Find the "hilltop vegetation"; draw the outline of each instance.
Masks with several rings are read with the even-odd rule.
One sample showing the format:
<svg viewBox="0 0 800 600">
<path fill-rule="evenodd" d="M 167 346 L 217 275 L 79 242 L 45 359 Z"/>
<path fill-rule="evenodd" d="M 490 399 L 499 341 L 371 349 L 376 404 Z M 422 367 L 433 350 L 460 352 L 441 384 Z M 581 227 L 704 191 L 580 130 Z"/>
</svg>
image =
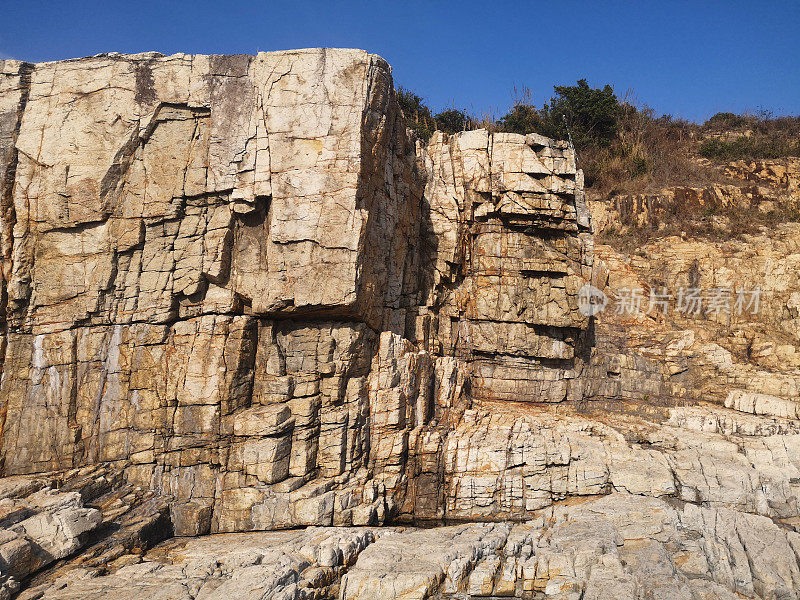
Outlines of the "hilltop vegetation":
<svg viewBox="0 0 800 600">
<path fill-rule="evenodd" d="M 701 125 L 669 115 L 657 116 L 654 110 L 645 105 L 638 105 L 628 97 L 620 99 L 610 85 L 593 89 L 584 78 L 572 86 L 555 86 L 553 98 L 539 106 L 534 105 L 529 89 L 515 99 L 511 110 L 496 120 L 475 117 L 464 110 L 453 108 L 434 115 L 419 95 L 404 89 L 398 90 L 398 98 L 408 124 L 426 142 L 436 129 L 449 133 L 483 127 L 494 131 L 520 133 L 536 132 L 552 138 L 573 140 L 587 184 L 594 193 L 604 196 L 618 192 L 638 192 L 674 185 L 706 185 L 720 179 L 718 165 L 738 159 L 767 159 L 800 155 L 800 117 L 775 117 L 768 113 L 748 114 L 718 113 Z"/>
</svg>

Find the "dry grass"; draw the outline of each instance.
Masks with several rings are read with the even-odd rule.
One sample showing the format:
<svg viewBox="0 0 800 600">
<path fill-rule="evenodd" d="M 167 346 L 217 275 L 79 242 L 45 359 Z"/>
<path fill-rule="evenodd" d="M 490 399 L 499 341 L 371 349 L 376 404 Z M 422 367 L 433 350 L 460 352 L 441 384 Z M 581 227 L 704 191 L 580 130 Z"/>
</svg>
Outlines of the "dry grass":
<svg viewBox="0 0 800 600">
<path fill-rule="evenodd" d="M 618 210 L 618 224 L 598 233 L 598 242 L 608 244 L 627 253 L 634 253 L 645 244 L 655 239 L 676 236 L 688 239 L 699 239 L 714 242 L 722 242 L 748 235 L 755 235 L 775 229 L 781 224 L 791 222 L 800 222 L 800 211 L 796 205 L 770 202 L 766 211 L 756 198 L 751 204 L 744 203 L 725 205 L 701 192 L 702 203 L 698 201 L 697 190 L 682 188 L 688 193 L 676 193 L 674 199 L 656 195 L 652 197 L 650 205 L 651 212 L 647 224 L 638 224 L 636 210 Z M 619 196 L 615 200 L 618 206 L 625 201 L 626 196 Z"/>
<path fill-rule="evenodd" d="M 399 96 L 410 127 L 418 128 L 422 138 L 427 140 L 435 127 L 448 132 L 466 129 L 486 128 L 490 131 L 535 132 L 554 137 L 566 137 L 559 111 L 571 111 L 569 102 L 576 102 L 574 109 L 583 116 L 583 122 L 577 121 L 572 134 L 576 141 L 579 166 L 584 170 L 587 189 L 593 198 L 607 198 L 617 194 L 644 193 L 675 186 L 702 187 L 719 183 L 736 183 L 724 175 L 721 167 L 727 162 L 740 159 L 769 159 L 800 154 L 800 117 L 776 117 L 767 113 L 737 115 L 730 113 L 719 113 L 701 125 L 667 115 L 659 116 L 649 107 L 638 103 L 630 91 L 620 101 L 604 90 L 567 86 L 555 88 L 560 96 L 539 108 L 533 105 L 531 91 L 525 88 L 514 92 L 512 109 L 497 121 L 492 115 L 470 115 L 468 111 L 452 109 L 433 115 L 417 95 L 402 89 Z M 607 128 L 614 121 L 613 135 L 598 134 L 593 119 Z"/>
<path fill-rule="evenodd" d="M 642 193 L 676 185 L 691 186 L 702 186 L 726 181 L 720 170 L 715 168 L 706 161 L 699 161 L 697 151 L 700 128 L 695 124 L 666 115 L 657 117 L 652 109 L 646 106 L 636 106 L 630 96 L 623 101 L 616 138 L 610 146 L 578 149 L 579 161 L 586 174 L 587 186 L 596 197 L 606 197 L 619 193 Z"/>
<path fill-rule="evenodd" d="M 783 157 L 800 155 L 800 117 L 774 117 L 768 113 L 761 113 L 754 115 L 736 115 L 729 113 L 721 113 L 714 116 L 702 127 L 704 138 L 699 146 L 699 154 L 709 159 L 719 162 L 726 162 L 743 159 L 774 159 Z"/>
<path fill-rule="evenodd" d="M 642 193 L 667 187 L 680 186 L 702 187 L 717 183 L 736 183 L 723 175 L 721 167 L 728 162 L 740 159 L 770 159 L 800 155 L 800 117 L 783 117 L 775 118 L 770 115 L 735 115 L 728 113 L 717 114 L 702 125 L 667 116 L 656 117 L 652 109 L 646 106 L 637 107 L 629 97 L 623 103 L 616 140 L 607 148 L 593 147 L 578 149 L 579 161 L 587 176 L 587 186 L 594 195 L 601 198 L 620 193 Z"/>
</svg>

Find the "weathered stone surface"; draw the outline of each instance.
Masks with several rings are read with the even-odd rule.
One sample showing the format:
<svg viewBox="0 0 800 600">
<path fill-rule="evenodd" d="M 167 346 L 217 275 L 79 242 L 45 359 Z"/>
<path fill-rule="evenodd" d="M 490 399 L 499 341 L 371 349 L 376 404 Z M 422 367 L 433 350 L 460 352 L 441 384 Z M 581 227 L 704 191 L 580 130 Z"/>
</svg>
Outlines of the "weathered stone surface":
<svg viewBox="0 0 800 600">
<path fill-rule="evenodd" d="M 413 216 L 410 162 L 404 148 L 387 65 L 379 58 L 360 51 L 329 51 L 323 49 L 228 57 L 173 55 L 107 56 L 37 65 L 31 71 L 24 114 L 15 143 L 18 154 L 12 204 L 17 217 L 8 285 L 10 322 L 45 332 L 96 323 L 168 322 L 186 312 L 214 312 L 214 304 L 246 303 L 257 315 L 328 308 L 381 326 L 385 301 L 399 300 L 389 288 L 403 286 L 402 261 L 396 271 L 391 262 L 404 255 L 404 231 Z M 393 165 L 394 174 L 376 170 L 377 163 Z M 317 278 L 326 285 L 308 286 L 305 282 Z M 393 177 L 404 178 L 405 186 L 395 185 Z"/>
<path fill-rule="evenodd" d="M 800 576 L 795 546 L 798 534 L 785 532 L 768 519 L 721 509 L 700 508 L 690 504 L 680 510 L 661 500 L 623 494 L 614 494 L 572 506 L 565 505 L 546 510 L 538 519 L 521 524 L 471 525 L 383 534 L 359 556 L 354 567 L 344 577 L 341 594 L 343 599 L 460 597 L 465 598 L 500 597 L 533 598 L 665 598 L 796 598 Z"/>
<path fill-rule="evenodd" d="M 22 587 L 22 598 L 440 598 L 797 598 L 800 591 L 800 413 L 800 264 L 796 223 L 735 240 L 653 239 L 633 254 L 594 241 L 581 173 L 570 145 L 539 136 L 471 131 L 448 136 L 438 131 L 426 145 L 406 131 L 386 62 L 363 51 L 316 49 L 244 56 L 110 55 L 38 65 L 0 61 L 0 475 L 0 600 Z M 708 201 L 775 206 L 796 204 L 795 163 L 732 163 L 729 174 L 748 183 L 590 203 L 598 227 L 652 225 L 679 204 L 690 210 Z M 592 319 L 579 310 L 579 291 L 586 282 L 604 290 L 761 285 L 761 312 L 742 318 L 703 310 L 696 315 L 616 314 L 611 309 Z M 426 529 L 389 527 L 393 521 L 439 525 L 443 520 L 468 523 Z"/>
<path fill-rule="evenodd" d="M 779 527 L 769 519 L 721 508 L 704 508 L 691 504 L 677 507 L 664 500 L 618 493 L 582 502 L 552 506 L 524 523 L 468 524 L 427 529 L 405 528 L 310 528 L 302 531 L 221 535 L 166 541 L 141 556 L 128 554 L 107 565 L 105 571 L 77 565 L 24 592 L 19 598 L 90 600 L 112 594 L 127 598 L 289 598 L 396 599 L 513 597 L 518 598 L 718 598 L 796 598 L 800 582 L 798 534 Z"/>
<path fill-rule="evenodd" d="M 173 498 L 172 520 L 176 534 L 380 522 L 400 511 L 436 516 L 447 511 L 440 489 L 448 434 L 472 401 L 497 398 L 557 401 L 579 398 L 587 318 L 578 313 L 576 293 L 591 268 L 591 243 L 580 178 L 569 146 L 542 137 L 466 132 L 449 138 L 439 133 L 426 148 L 416 149 L 404 129 L 386 63 L 363 52 L 318 49 L 232 57 L 116 55 L 38 65 L 5 65 L 3 149 L 11 184 L 4 187 L 6 349 L 0 393 L 3 402 L 2 453 L 5 474 L 42 472 L 110 462 L 123 468 L 128 481 Z"/>
<path fill-rule="evenodd" d="M 529 411 L 469 411 L 462 422 L 448 437 L 443 450 L 446 514 L 450 518 L 469 520 L 521 519 L 531 512 L 570 497 L 599 495 L 615 491 L 650 497 L 672 497 L 706 506 L 719 506 L 778 519 L 794 519 L 800 508 L 800 489 L 795 482 L 800 474 L 800 439 L 796 428 L 785 433 L 739 438 L 735 443 L 720 432 L 673 425 L 628 419 L 612 427 L 585 415 L 553 414 Z"/>
<path fill-rule="evenodd" d="M 35 585 L 40 576 L 35 573 L 52 565 L 67 571 L 78 565 L 99 567 L 125 554 L 142 552 L 172 534 L 168 514 L 168 503 L 153 497 L 153 493 L 124 483 L 120 474 L 101 467 L 90 467 L 82 470 L 46 476 L 16 476 L 0 479 L 0 598 L 7 598 L 19 588 L 20 584 Z"/>
<path fill-rule="evenodd" d="M 435 254 L 429 258 L 427 299 L 422 313 L 431 332 L 424 335 L 434 353 L 455 354 L 472 365 L 472 396 L 477 400 L 505 399 L 556 402 L 581 395 L 576 379 L 582 368 L 589 319 L 578 311 L 577 290 L 591 278 L 592 257 L 587 208 L 583 200 L 582 175 L 575 167 L 574 154 L 568 145 L 537 136 L 495 133 L 478 130 L 452 136 L 436 133 L 423 153 L 428 177 L 424 198 L 430 215 L 430 227 L 422 232 L 434 240 Z"/>
<path fill-rule="evenodd" d="M 36 65 L 7 61 L 2 64 L 0 139 L 3 243 L 2 314 L 4 353 L 0 419 L 2 469 L 5 474 L 45 472 L 108 462 L 122 466 L 128 480 L 174 498 L 173 520 L 179 534 L 321 523 L 351 519 L 352 494 L 362 495 L 365 473 L 353 486 L 346 483 L 368 462 L 368 377 L 377 347 L 376 330 L 413 331 L 417 301 L 418 233 L 423 181 L 396 102 L 389 67 L 381 58 L 360 51 L 315 49 L 244 56 L 112 55 Z"/>
<path fill-rule="evenodd" d="M 53 600 L 102 598 L 111 596 L 133 600 L 151 598 L 175 600 L 241 598 L 246 599 L 336 598 L 342 571 L 352 564 L 360 552 L 375 539 L 376 533 L 368 529 L 310 528 L 304 531 L 250 534 L 226 534 L 195 539 L 177 539 L 158 546 L 144 557 L 125 555 L 110 567 L 114 573 L 106 575 L 92 568 L 76 568 L 46 584 L 27 590 L 19 598 Z"/>
<path fill-rule="evenodd" d="M 726 166 L 724 170 L 726 175 L 778 190 L 785 190 L 796 197 L 800 189 L 800 157 L 787 157 L 782 159 L 764 160 L 735 161 Z"/>
</svg>

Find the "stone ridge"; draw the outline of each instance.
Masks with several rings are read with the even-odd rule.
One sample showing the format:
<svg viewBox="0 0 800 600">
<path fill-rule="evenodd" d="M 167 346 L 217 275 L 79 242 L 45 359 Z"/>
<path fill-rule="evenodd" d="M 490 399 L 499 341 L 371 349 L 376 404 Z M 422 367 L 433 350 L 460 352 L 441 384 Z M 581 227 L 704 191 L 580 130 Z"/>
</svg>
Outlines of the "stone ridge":
<svg viewBox="0 0 800 600">
<path fill-rule="evenodd" d="M 471 364 L 474 400 L 527 400 L 553 402 L 581 399 L 580 376 L 586 358 L 589 318 L 578 311 L 577 292 L 592 276 L 592 240 L 588 210 L 584 201 L 582 173 L 576 169 L 574 152 L 563 142 L 556 142 L 535 134 L 526 136 L 477 130 L 449 137 L 437 132 L 423 153 L 428 180 L 424 196 L 429 205 L 431 227 L 425 234 L 436 240 L 435 261 L 424 272 L 432 280 L 423 319 L 429 317 L 430 352 L 457 356 Z"/>
<path fill-rule="evenodd" d="M 239 298 L 259 314 L 328 309 L 381 326 L 377 296 L 383 291 L 355 258 L 362 247 L 380 261 L 388 260 L 365 242 L 373 240 L 366 217 L 382 202 L 394 201 L 372 193 L 359 163 L 367 156 L 386 160 L 387 142 L 397 125 L 397 108 L 388 106 L 389 68 L 381 58 L 359 51 L 329 51 L 323 49 L 242 56 L 113 56 L 36 65 L 24 81 L 24 117 L 13 123 L 13 108 L 21 102 L 9 93 L 3 119 L 14 136 L 16 191 L 4 201 L 27 216 L 8 234 L 15 239 L 8 288 L 8 311 L 12 324 L 36 331 L 53 331 L 76 326 L 170 321 L 197 310 L 191 299 L 209 285 L 221 310 Z M 269 228 L 268 245 L 246 249 L 263 264 L 250 273 L 226 239 L 239 225 L 242 246 L 252 246 L 245 233 L 261 224 Z M 332 285 L 316 286 L 296 285 L 322 264 Z M 47 269 L 52 264 L 81 263 L 75 256 L 95 256 L 83 269 Z M 172 247 L 172 254 L 163 265 L 159 248 Z M 133 269 L 131 284 L 123 279 Z M 327 227 L 318 227 L 323 213 Z"/>
</svg>

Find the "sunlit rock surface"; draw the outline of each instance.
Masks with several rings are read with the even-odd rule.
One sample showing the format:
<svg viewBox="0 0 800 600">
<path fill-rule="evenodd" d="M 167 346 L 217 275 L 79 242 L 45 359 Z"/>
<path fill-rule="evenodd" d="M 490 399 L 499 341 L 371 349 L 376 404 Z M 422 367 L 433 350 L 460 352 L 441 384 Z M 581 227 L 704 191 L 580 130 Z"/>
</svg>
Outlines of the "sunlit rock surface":
<svg viewBox="0 0 800 600">
<path fill-rule="evenodd" d="M 594 241 L 590 210 L 597 228 L 642 226 L 677 199 L 701 202 L 710 192 L 666 191 L 658 200 L 630 197 L 588 204 L 572 147 L 540 136 L 470 131 L 448 136 L 438 131 L 425 145 L 406 130 L 386 61 L 360 50 L 312 49 L 245 56 L 116 55 L 40 64 L 0 61 L 0 333 L 3 349 L 0 411 L 0 598 L 314 598 L 797 598 L 800 512 L 800 283 L 796 227 L 790 224 L 734 241 L 661 238 L 632 253 Z M 736 281 L 763 288 L 762 312 L 737 319 L 707 313 L 681 317 L 605 312 L 590 319 L 578 297 L 588 283 L 616 298 L 619 288 L 717 287 Z M 745 187 L 715 190 L 725 202 L 752 202 L 754 184 L 763 203 L 794 203 L 798 187 L 796 161 L 730 165 Z"/>
</svg>

